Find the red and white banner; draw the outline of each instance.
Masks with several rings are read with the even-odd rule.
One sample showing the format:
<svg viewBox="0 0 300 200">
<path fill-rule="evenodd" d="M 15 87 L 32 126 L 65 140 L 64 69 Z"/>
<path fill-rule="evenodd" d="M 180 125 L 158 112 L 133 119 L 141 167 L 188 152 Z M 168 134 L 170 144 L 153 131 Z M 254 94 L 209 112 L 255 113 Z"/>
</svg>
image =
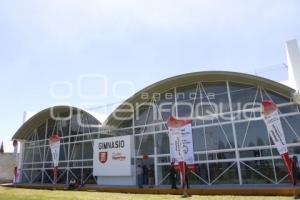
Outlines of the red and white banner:
<svg viewBox="0 0 300 200">
<path fill-rule="evenodd" d="M 278 109 L 275 103 L 274 103 L 270 100 L 264 100 L 262 103 L 262 115 L 266 125 L 269 134 L 271 138 L 283 160 L 286 168 L 287 168 L 288 174 L 292 182 L 293 183 L 294 183 L 294 179 L 292 173 L 292 165 L 291 161 L 289 157 L 288 150 L 283 130 L 278 111 Z"/>
<path fill-rule="evenodd" d="M 191 127 L 192 120 L 179 120 L 172 116 L 168 119 L 167 123 L 169 132 L 169 139 L 170 151 L 171 161 L 174 161 L 175 165 L 179 165 L 177 164 L 182 161 L 189 165 L 194 164 L 194 153 L 193 146 L 192 129 L 192 125 Z"/>
<path fill-rule="evenodd" d="M 186 183 L 186 171 L 187 171 L 186 167 L 191 168 L 189 169 L 194 169 L 194 153 L 193 146 L 192 129 L 192 125 L 191 127 L 192 120 L 179 120 L 172 116 L 168 119 L 167 123 L 169 134 L 170 155 L 171 161 L 175 163 L 176 168 L 180 171 L 181 184 L 183 187 Z"/>
<path fill-rule="evenodd" d="M 57 167 L 59 162 L 60 146 L 60 137 L 55 133 L 54 132 L 50 138 L 49 137 L 49 142 L 52 155 L 52 158 L 54 167 Z"/>
</svg>

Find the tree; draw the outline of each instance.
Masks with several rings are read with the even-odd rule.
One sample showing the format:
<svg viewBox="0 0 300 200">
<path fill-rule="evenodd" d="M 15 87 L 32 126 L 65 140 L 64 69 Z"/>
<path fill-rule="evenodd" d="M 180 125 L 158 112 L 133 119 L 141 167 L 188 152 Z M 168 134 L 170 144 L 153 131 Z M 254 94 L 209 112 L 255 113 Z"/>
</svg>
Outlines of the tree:
<svg viewBox="0 0 300 200">
<path fill-rule="evenodd" d="M 4 153 L 4 151 L 3 140 L 0 147 L 0 153 Z"/>
</svg>

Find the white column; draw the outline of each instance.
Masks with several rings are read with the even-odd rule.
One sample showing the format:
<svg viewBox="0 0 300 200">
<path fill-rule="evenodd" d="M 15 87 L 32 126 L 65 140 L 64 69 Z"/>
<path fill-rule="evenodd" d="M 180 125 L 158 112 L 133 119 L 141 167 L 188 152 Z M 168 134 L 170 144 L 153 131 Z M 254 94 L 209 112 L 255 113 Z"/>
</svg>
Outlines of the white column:
<svg viewBox="0 0 300 200">
<path fill-rule="evenodd" d="M 300 88 L 300 54 L 298 45 L 296 39 L 292 40 L 290 40 L 286 42 L 286 52 L 287 56 L 288 72 L 288 80 L 290 87 L 293 87 L 299 94 Z"/>
<path fill-rule="evenodd" d="M 20 173 L 19 175 L 20 177 L 19 176 L 19 181 L 22 182 L 22 172 L 23 168 L 24 152 L 25 147 L 24 142 L 26 141 L 19 141 L 20 143 L 20 151 L 18 159 L 18 172 Z"/>
</svg>

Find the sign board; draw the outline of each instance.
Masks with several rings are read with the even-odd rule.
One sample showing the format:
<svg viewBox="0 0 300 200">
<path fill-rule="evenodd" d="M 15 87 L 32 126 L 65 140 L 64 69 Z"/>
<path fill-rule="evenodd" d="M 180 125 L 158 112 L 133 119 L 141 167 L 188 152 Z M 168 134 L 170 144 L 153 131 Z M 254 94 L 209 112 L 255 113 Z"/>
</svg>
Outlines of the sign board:
<svg viewBox="0 0 300 200">
<path fill-rule="evenodd" d="M 131 161 L 131 135 L 128 136 L 114 137 L 98 139 L 94 140 L 93 159 L 93 176 L 132 176 Z"/>
</svg>

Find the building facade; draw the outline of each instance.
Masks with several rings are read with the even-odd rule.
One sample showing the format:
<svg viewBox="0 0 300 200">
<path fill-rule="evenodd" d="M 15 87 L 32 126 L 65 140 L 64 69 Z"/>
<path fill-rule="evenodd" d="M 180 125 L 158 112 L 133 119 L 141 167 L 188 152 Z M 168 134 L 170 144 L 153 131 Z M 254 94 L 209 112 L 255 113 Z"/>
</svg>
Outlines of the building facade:
<svg viewBox="0 0 300 200">
<path fill-rule="evenodd" d="M 279 106 L 281 120 L 288 145 L 290 156 L 300 153 L 300 107 L 294 99 L 295 90 L 279 83 L 256 76 L 238 73 L 214 71 L 185 74 L 160 81 L 138 92 L 122 104 L 102 124 L 95 114 L 80 108 L 61 106 L 52 107 L 39 112 L 23 124 L 13 137 L 21 142 L 20 165 L 21 183 L 36 183 L 40 184 L 53 183 L 53 165 L 48 139 L 54 131 L 61 137 L 58 183 L 66 184 L 71 176 L 86 184 L 96 184 L 98 178 L 93 176 L 93 139 L 126 135 L 134 135 L 134 164 L 143 164 L 154 167 L 156 185 L 162 185 L 169 184 L 168 169 L 170 164 L 168 131 L 166 121 L 171 115 L 181 118 L 193 119 L 192 128 L 194 152 L 196 167 L 195 172 L 189 174 L 191 184 L 198 185 L 237 184 L 281 184 L 289 182 L 283 162 L 268 134 L 260 112 L 260 104 L 262 100 L 269 99 L 275 102 Z"/>
</svg>

